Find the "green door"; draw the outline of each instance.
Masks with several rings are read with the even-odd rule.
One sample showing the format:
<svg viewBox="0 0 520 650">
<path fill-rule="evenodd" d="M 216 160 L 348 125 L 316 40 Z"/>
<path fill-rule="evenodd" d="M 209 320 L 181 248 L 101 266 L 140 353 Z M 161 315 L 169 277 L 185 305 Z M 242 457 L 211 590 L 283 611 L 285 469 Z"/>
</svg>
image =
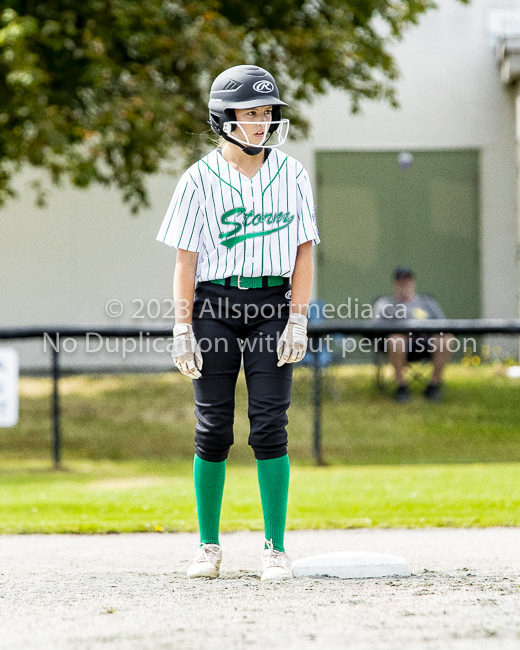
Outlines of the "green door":
<svg viewBox="0 0 520 650">
<path fill-rule="evenodd" d="M 480 318 L 479 206 L 478 201 L 478 152 L 474 150 L 448 150 L 440 151 L 386 152 L 317 152 L 317 216 L 322 242 L 318 248 L 318 298 L 338 306 L 349 297 L 360 304 L 373 302 L 376 297 L 391 293 L 391 271 L 398 265 L 412 266 L 416 274 L 418 293 L 431 293 L 438 299 L 448 318 Z"/>
</svg>

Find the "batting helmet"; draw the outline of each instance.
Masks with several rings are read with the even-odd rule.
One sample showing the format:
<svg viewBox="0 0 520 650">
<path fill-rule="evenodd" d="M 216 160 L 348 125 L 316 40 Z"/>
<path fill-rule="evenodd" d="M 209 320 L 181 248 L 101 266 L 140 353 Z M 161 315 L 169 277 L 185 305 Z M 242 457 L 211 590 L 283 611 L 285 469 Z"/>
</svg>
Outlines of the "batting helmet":
<svg viewBox="0 0 520 650">
<path fill-rule="evenodd" d="M 268 131 L 270 137 L 283 123 L 288 131 L 289 120 L 281 120 L 281 107 L 288 105 L 280 99 L 278 89 L 272 75 L 264 69 L 254 65 L 240 65 L 228 69 L 221 73 L 214 81 L 211 88 L 208 106 L 209 110 L 209 124 L 214 132 L 228 141 L 240 145 L 246 154 L 255 155 L 268 146 L 278 146 L 283 143 L 267 145 L 267 140 L 262 145 L 248 146 L 248 142 L 241 144 L 240 139 L 229 135 L 241 124 L 235 120 L 234 109 L 245 109 L 272 105 L 272 123 Z"/>
</svg>

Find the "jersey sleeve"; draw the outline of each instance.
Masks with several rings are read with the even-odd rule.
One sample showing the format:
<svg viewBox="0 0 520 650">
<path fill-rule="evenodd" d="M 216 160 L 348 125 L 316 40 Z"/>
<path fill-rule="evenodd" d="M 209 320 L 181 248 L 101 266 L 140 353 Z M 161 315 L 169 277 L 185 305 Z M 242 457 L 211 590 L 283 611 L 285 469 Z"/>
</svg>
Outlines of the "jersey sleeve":
<svg viewBox="0 0 520 650">
<path fill-rule="evenodd" d="M 430 318 L 435 319 L 445 319 L 446 317 L 440 305 L 437 300 L 430 296 L 428 296 L 428 305 L 430 312 Z"/>
<path fill-rule="evenodd" d="M 385 309 L 388 306 L 393 306 L 392 300 L 389 297 L 385 296 L 380 298 L 375 302 L 373 310 L 373 314 L 374 320 L 383 318 L 388 320 L 392 320 L 394 318 L 393 314 L 393 310 L 390 310 L 391 313 L 389 315 Z"/>
<path fill-rule="evenodd" d="M 316 219 L 315 208 L 312 189 L 309 177 L 306 170 L 303 167 L 297 177 L 297 184 L 298 194 L 297 198 L 298 218 L 298 223 L 297 246 L 311 240 L 314 246 L 320 243 L 320 239 Z"/>
<path fill-rule="evenodd" d="M 183 174 L 176 187 L 156 239 L 172 247 L 199 253 L 202 245 L 203 214 L 199 202 L 197 187 L 189 170 Z"/>
</svg>

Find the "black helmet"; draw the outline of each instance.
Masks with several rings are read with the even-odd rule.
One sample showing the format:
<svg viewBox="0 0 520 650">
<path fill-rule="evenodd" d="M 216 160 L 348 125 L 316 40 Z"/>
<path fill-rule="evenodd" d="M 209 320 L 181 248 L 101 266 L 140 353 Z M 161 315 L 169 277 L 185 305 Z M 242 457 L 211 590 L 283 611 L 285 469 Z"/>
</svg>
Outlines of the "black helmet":
<svg viewBox="0 0 520 650">
<path fill-rule="evenodd" d="M 268 105 L 273 107 L 272 118 L 275 123 L 269 129 L 270 134 L 278 129 L 281 118 L 281 107 L 288 105 L 280 100 L 277 86 L 273 76 L 266 70 L 254 65 L 240 65 L 228 69 L 221 73 L 214 81 L 211 88 L 209 102 L 209 123 L 213 131 L 218 135 L 235 144 L 239 144 L 235 139 L 229 137 L 224 129 L 224 123 L 235 120 L 234 109 L 245 109 Z M 249 155 L 255 155 L 260 152 L 261 148 L 244 147 L 240 145 Z M 231 131 L 235 129 L 236 125 L 232 125 Z"/>
</svg>

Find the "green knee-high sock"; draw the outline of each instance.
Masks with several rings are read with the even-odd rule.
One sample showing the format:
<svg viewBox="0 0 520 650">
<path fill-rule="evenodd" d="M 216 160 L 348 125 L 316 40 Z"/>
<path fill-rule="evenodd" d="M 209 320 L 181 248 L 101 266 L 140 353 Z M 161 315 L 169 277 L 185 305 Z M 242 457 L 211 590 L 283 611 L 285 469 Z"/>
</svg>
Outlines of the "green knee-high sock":
<svg viewBox="0 0 520 650">
<path fill-rule="evenodd" d="M 284 552 L 284 538 L 289 482 L 290 467 L 288 454 L 279 458 L 264 460 L 257 460 L 257 466 L 264 520 L 266 540 L 272 540 L 274 549 Z"/>
<path fill-rule="evenodd" d="M 193 469 L 198 518 L 201 544 L 219 544 L 219 523 L 223 492 L 225 480 L 226 461 L 218 462 L 209 462 L 195 455 Z"/>
</svg>

